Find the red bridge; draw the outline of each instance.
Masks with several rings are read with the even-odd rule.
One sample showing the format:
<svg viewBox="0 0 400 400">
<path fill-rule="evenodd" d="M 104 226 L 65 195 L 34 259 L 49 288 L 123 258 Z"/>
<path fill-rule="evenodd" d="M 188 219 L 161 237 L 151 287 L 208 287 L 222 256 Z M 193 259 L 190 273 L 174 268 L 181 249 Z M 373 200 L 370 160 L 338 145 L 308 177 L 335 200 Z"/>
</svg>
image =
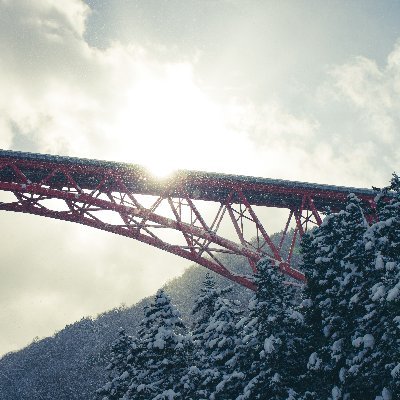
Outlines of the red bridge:
<svg viewBox="0 0 400 400">
<path fill-rule="evenodd" d="M 300 281 L 304 280 L 304 275 L 290 266 L 291 259 L 295 243 L 310 226 L 322 224 L 320 213 L 328 206 L 334 211 L 341 208 L 350 192 L 354 193 L 365 203 L 373 206 L 374 192 L 370 190 L 270 179 L 192 171 L 178 171 L 168 179 L 162 180 L 157 179 L 141 166 L 131 164 L 0 150 L 0 191 L 0 210 L 28 213 L 82 224 L 135 239 L 192 261 L 250 289 L 256 289 L 251 277 L 256 270 L 256 263 L 263 256 L 271 257 L 283 272 Z M 273 243 L 260 217 L 266 207 L 286 209 L 288 214 L 280 243 Z M 224 253 L 246 258 L 249 265 L 249 275 L 239 275 L 230 269 Z M 295 229 L 288 254 L 282 255 L 282 246 L 291 225 Z M 235 238 L 228 237 L 234 232 Z"/>
</svg>

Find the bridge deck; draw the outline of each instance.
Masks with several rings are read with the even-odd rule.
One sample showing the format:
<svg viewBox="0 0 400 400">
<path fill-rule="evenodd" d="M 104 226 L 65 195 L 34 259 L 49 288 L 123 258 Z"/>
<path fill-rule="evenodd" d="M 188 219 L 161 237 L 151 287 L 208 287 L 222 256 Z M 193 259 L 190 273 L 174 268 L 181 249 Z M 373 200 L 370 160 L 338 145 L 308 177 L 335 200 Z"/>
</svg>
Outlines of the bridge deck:
<svg viewBox="0 0 400 400">
<path fill-rule="evenodd" d="M 375 195 L 373 190 L 275 179 L 232 175 L 208 172 L 183 170 L 176 171 L 172 176 L 167 179 L 161 180 L 156 178 L 142 166 L 134 164 L 32 153 L 0 150 L 0 181 L 13 181 L 13 170 L 8 166 L 3 166 L 16 161 L 19 167 L 29 178 L 32 183 L 38 183 L 49 173 L 53 170 L 55 165 L 60 168 L 67 166 L 74 179 L 82 189 L 94 190 L 107 173 L 121 178 L 128 189 L 134 193 L 160 196 L 166 193 L 172 196 L 181 196 L 187 193 L 191 198 L 219 202 L 225 202 L 230 192 L 235 191 L 231 202 L 241 203 L 236 192 L 241 190 L 251 205 L 285 208 L 292 208 L 299 207 L 304 196 L 309 194 L 313 199 L 316 209 L 321 210 L 329 206 L 334 210 L 340 209 L 348 193 L 353 193 L 366 202 L 371 202 Z M 68 184 L 67 178 L 61 171 L 52 177 L 51 184 L 63 186 Z M 113 184 L 111 179 L 108 183 L 111 188 Z"/>
</svg>

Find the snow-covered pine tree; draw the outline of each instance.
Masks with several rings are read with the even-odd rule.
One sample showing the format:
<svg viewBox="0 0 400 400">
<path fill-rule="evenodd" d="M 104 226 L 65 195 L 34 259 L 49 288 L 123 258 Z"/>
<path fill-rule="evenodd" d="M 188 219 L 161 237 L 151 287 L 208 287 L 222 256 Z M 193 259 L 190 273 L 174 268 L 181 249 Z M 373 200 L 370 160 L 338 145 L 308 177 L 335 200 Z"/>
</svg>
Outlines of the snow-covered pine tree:
<svg viewBox="0 0 400 400">
<path fill-rule="evenodd" d="M 139 338 L 136 371 L 130 383 L 129 390 L 123 400 L 147 400 L 182 399 L 180 382 L 191 357 L 191 341 L 179 313 L 173 306 L 169 298 L 163 290 L 159 290 L 152 304 L 145 309 L 145 316 L 140 325 L 138 333 Z"/>
<path fill-rule="evenodd" d="M 321 227 L 303 238 L 304 268 L 308 282 L 305 292 L 305 310 L 306 322 L 310 326 L 308 371 L 304 384 L 311 390 L 304 398 L 352 399 L 357 400 L 392 399 L 399 385 L 398 368 L 399 329 L 398 322 L 398 290 L 399 274 L 398 269 L 400 233 L 400 203 L 396 198 L 388 202 L 383 193 L 378 198 L 377 210 L 379 221 L 370 227 L 366 224 L 360 203 L 354 195 L 349 197 L 345 210 L 327 217 Z M 393 179 L 391 189 L 396 186 Z"/>
<path fill-rule="evenodd" d="M 338 267 L 334 252 L 334 247 L 340 240 L 339 228 L 340 218 L 337 214 L 328 214 L 322 224 L 317 228 L 303 236 L 302 243 L 303 263 L 302 268 L 308 281 L 303 293 L 304 299 L 302 303 L 304 309 L 305 321 L 310 334 L 306 336 L 305 347 L 309 352 L 308 359 L 303 361 L 307 367 L 307 371 L 304 377 L 305 399 L 328 399 L 332 388 L 337 381 L 337 377 L 332 374 L 330 365 L 331 357 L 327 348 L 328 342 L 327 338 L 340 321 L 330 320 L 333 310 L 337 305 L 339 299 L 331 297 L 338 289 L 338 283 L 334 281 L 336 277 L 333 273 Z"/>
<path fill-rule="evenodd" d="M 338 268 L 335 272 L 335 281 L 339 284 L 333 288 L 338 289 L 333 293 L 339 301 L 334 308 L 331 320 L 336 320 L 341 322 L 333 332 L 328 336 L 326 345 L 331 357 L 330 368 L 336 379 L 332 388 L 332 399 L 336 397 L 345 399 L 351 395 L 350 381 L 348 379 L 349 360 L 353 357 L 354 351 L 352 343 L 354 332 L 358 330 L 357 317 L 364 311 L 364 301 L 366 297 L 366 288 L 365 265 L 370 262 L 370 254 L 365 252 L 364 235 L 368 227 L 361 201 L 352 193 L 348 197 L 345 209 L 339 213 L 340 217 L 338 228 L 340 240 L 334 247 L 334 256 L 339 263 Z"/>
<path fill-rule="evenodd" d="M 210 318 L 208 326 L 205 331 L 203 336 L 202 345 L 204 349 L 204 364 L 201 364 L 202 380 L 200 388 L 204 388 L 204 394 L 211 394 L 211 396 L 204 398 L 217 399 L 222 399 L 226 398 L 221 393 L 217 393 L 216 386 L 229 371 L 229 366 L 225 364 L 234 356 L 234 350 L 238 337 L 236 326 L 238 320 L 239 312 L 236 304 L 230 300 L 219 296 L 216 301 L 214 307 L 214 312 Z"/>
<path fill-rule="evenodd" d="M 387 206 L 389 217 L 387 221 L 388 229 L 383 231 L 383 235 L 388 238 L 388 242 L 384 241 L 381 251 L 386 260 L 385 267 L 385 280 L 387 291 L 385 306 L 385 316 L 387 320 L 387 341 L 385 341 L 385 346 L 388 350 L 384 361 L 385 371 L 390 373 L 388 385 L 388 389 L 392 394 L 393 400 L 400 400 L 400 176 L 393 174 L 390 188 L 395 197 Z"/>
<path fill-rule="evenodd" d="M 198 297 L 196 298 L 192 312 L 195 318 L 192 330 L 194 349 L 192 363 L 187 372 L 182 380 L 184 387 L 185 398 L 194 400 L 201 399 L 209 399 L 217 384 L 225 372 L 226 368 L 225 363 L 232 355 L 236 340 L 235 325 L 237 321 L 238 313 L 236 305 L 224 296 L 231 291 L 231 287 L 223 288 L 216 288 L 214 279 L 207 273 Z"/>
<path fill-rule="evenodd" d="M 322 277 L 322 271 L 315 268 L 315 260 L 316 242 L 313 242 L 315 230 L 305 232 L 302 238 L 301 245 L 302 263 L 301 268 L 307 279 L 307 284 L 303 290 L 302 296 L 301 309 L 304 316 L 304 329 L 299 335 L 303 340 L 298 350 L 300 369 L 302 372 L 299 377 L 301 382 L 298 391 L 302 393 L 301 400 L 317 400 L 317 395 L 316 390 L 323 382 L 323 374 L 318 373 L 321 369 L 322 360 L 319 356 L 319 351 L 324 342 L 324 338 L 322 330 L 322 322 L 321 309 L 313 306 L 318 293 L 320 282 L 323 282 Z M 327 224 L 331 222 L 329 220 L 324 223 Z"/>
<path fill-rule="evenodd" d="M 363 236 L 368 226 L 359 200 L 355 195 L 350 194 L 345 209 L 335 214 L 331 214 L 326 217 L 321 226 L 303 238 L 303 249 L 304 263 L 303 268 L 307 278 L 307 285 L 304 292 L 304 303 L 305 319 L 310 331 L 306 346 L 310 352 L 307 364 L 308 371 L 305 377 L 305 382 L 309 391 L 308 398 L 321 398 L 329 398 L 333 399 L 346 398 L 348 390 L 346 382 L 348 359 L 352 357 L 352 336 L 356 327 L 355 320 L 362 310 L 361 300 L 364 293 L 363 265 L 366 260 L 363 253 L 364 247 Z"/>
<path fill-rule="evenodd" d="M 208 326 L 209 321 L 214 311 L 216 300 L 220 297 L 231 291 L 231 287 L 223 288 L 217 288 L 214 280 L 211 275 L 207 273 L 199 294 L 194 303 L 192 314 L 195 318 L 195 321 L 192 328 L 192 334 L 194 342 L 201 340 L 205 331 Z"/>
<path fill-rule="evenodd" d="M 221 392 L 220 399 L 285 399 L 294 398 L 295 393 L 293 389 L 297 377 L 299 373 L 296 361 L 296 348 L 302 347 L 296 344 L 297 338 L 298 324 L 303 325 L 303 315 L 293 308 L 293 287 L 284 284 L 284 277 L 269 259 L 264 259 L 257 265 L 258 271 L 255 278 L 258 289 L 249 306 L 249 317 L 242 320 L 235 326 L 243 331 L 235 349 L 235 357 L 231 359 L 232 370 L 218 386 L 217 395 Z"/>
<path fill-rule="evenodd" d="M 192 363 L 188 368 L 182 379 L 182 383 L 184 395 L 189 399 L 206 398 L 202 388 L 200 388 L 202 381 L 202 360 L 205 356 L 205 350 L 203 344 L 203 336 L 208 325 L 209 320 L 213 312 L 215 302 L 222 290 L 216 288 L 214 278 L 207 272 L 199 294 L 194 303 L 192 314 L 194 321 L 192 328 L 193 354 Z"/>
<path fill-rule="evenodd" d="M 377 399 L 391 400 L 400 398 L 400 252 L 400 186 L 398 176 L 394 175 L 390 187 L 384 189 L 376 196 L 378 221 L 369 228 L 365 235 L 365 253 L 372 255 L 371 261 L 364 264 L 366 280 L 366 289 L 367 297 L 364 303 L 364 311 L 357 320 L 359 326 L 353 337 L 353 343 L 356 353 L 351 362 L 350 371 L 353 377 L 351 390 L 352 398 L 357 399 Z M 390 193 L 393 196 L 389 202 L 386 194 Z"/>
<path fill-rule="evenodd" d="M 119 328 L 118 337 L 112 344 L 111 349 L 111 358 L 110 362 L 106 368 L 108 372 L 108 380 L 106 384 L 96 391 L 97 397 L 102 400 L 117 400 L 123 397 L 128 389 L 130 378 L 134 353 L 136 346 L 132 337 L 128 336 L 123 328 Z"/>
</svg>

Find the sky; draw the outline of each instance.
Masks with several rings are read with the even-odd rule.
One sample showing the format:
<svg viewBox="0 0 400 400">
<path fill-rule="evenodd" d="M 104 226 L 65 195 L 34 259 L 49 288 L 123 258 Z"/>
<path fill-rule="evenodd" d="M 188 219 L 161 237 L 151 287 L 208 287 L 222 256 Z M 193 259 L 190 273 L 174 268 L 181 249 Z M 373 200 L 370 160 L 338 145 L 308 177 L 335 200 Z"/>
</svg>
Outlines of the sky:
<svg viewBox="0 0 400 400">
<path fill-rule="evenodd" d="M 362 187 L 385 186 L 394 171 L 399 171 L 400 91 L 400 1 L 354 1 L 160 0 L 0 0 L 0 148 L 6 149 L 129 162 L 145 165 L 158 175 L 180 168 Z M 1 212 L 0 217 L 0 354 L 19 349 L 38 337 L 44 337 L 85 316 L 92 316 L 123 303 L 129 305 L 150 294 L 167 281 L 181 274 L 189 265 L 187 261 L 134 241 L 78 225 L 34 216 Z M 273 220 L 270 229 L 278 229 L 279 223 Z"/>
</svg>

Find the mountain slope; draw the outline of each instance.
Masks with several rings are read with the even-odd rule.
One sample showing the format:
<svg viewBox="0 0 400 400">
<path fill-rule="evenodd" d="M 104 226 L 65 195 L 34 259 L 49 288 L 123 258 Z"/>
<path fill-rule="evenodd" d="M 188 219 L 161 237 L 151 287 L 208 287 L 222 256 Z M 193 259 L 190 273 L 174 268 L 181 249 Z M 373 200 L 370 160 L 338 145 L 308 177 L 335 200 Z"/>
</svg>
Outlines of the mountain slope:
<svg viewBox="0 0 400 400">
<path fill-rule="evenodd" d="M 150 302 L 150 297 L 130 307 L 120 307 L 104 313 L 94 319 L 86 318 L 67 326 L 62 330 L 51 337 L 36 341 L 20 351 L 7 354 L 0 360 L 0 400 L 80 400 L 93 398 L 94 392 L 104 383 L 105 375 L 105 368 L 108 363 L 111 343 L 115 340 L 119 328 L 123 327 L 128 334 L 134 335 L 143 316 L 143 307 Z M 181 313 L 185 323 L 190 326 L 192 321 L 191 312 L 195 298 L 208 270 L 198 266 L 191 266 L 182 276 L 171 281 L 165 286 L 165 290 Z M 232 297 L 241 302 L 244 308 L 252 295 L 251 291 L 233 283 Z M 233 269 L 238 273 L 244 273 L 249 269 L 242 258 L 226 255 Z M 213 274 L 216 284 L 225 287 L 232 283 L 217 275 Z M 274 241 L 279 241 L 279 234 L 273 236 Z"/>
</svg>

